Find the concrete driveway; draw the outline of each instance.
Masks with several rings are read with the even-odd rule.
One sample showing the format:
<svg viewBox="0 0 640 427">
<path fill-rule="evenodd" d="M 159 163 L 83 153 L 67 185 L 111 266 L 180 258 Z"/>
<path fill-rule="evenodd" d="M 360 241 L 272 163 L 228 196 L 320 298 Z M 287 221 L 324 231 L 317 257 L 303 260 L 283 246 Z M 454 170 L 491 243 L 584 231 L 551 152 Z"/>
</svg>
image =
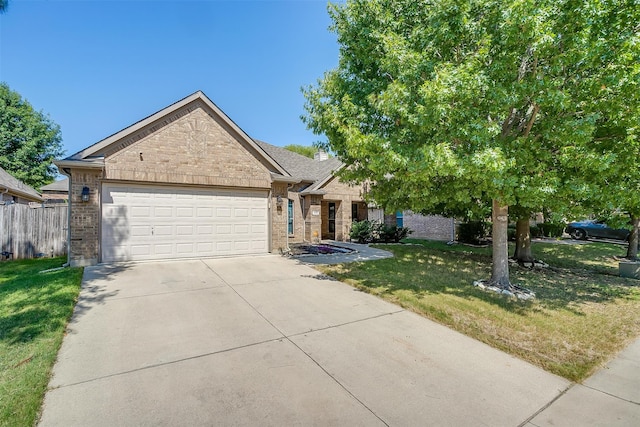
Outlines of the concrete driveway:
<svg viewBox="0 0 640 427">
<path fill-rule="evenodd" d="M 316 270 L 288 258 L 267 256 L 91 267 L 86 269 L 81 296 L 54 369 L 40 424 L 44 426 L 205 425 L 382 425 L 517 426 L 527 422 L 570 387 L 569 382 L 412 313 L 320 275 Z"/>
</svg>

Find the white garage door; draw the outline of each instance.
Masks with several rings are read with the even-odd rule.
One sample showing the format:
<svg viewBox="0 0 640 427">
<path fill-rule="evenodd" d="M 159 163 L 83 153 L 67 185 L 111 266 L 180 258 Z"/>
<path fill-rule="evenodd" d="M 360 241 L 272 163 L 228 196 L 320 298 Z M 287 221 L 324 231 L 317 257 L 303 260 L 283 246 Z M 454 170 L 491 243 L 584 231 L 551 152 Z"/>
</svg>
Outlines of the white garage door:
<svg viewBox="0 0 640 427">
<path fill-rule="evenodd" d="M 127 261 L 267 253 L 268 249 L 268 195 L 266 191 L 253 190 L 201 189 L 120 185 L 111 184 L 102 186 L 102 258 L 103 262 L 116 261 Z"/>
</svg>

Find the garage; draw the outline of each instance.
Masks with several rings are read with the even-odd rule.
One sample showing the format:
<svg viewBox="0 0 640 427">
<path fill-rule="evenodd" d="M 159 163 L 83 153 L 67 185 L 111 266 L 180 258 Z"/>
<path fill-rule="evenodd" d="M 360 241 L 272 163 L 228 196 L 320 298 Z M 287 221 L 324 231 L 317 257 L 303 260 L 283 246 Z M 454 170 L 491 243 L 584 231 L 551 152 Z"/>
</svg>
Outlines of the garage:
<svg viewBox="0 0 640 427">
<path fill-rule="evenodd" d="M 268 253 L 268 191 L 262 190 L 137 185 L 125 183 L 103 183 L 101 195 L 101 257 L 103 262 L 151 260 L 257 254 Z"/>
</svg>

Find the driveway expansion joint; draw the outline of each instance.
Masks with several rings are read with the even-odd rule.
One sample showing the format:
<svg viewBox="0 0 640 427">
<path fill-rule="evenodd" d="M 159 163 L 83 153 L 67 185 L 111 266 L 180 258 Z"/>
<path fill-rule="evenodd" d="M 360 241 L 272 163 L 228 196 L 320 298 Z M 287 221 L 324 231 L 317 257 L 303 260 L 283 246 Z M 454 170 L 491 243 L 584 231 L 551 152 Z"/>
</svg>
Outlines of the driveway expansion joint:
<svg viewBox="0 0 640 427">
<path fill-rule="evenodd" d="M 289 335 L 285 335 L 285 338 L 290 339 L 288 338 L 306 335 L 310 333 L 313 333 L 327 330 L 358 323 L 379 318 L 405 312 L 406 310 L 402 309 L 395 311 L 386 313 L 382 313 L 377 315 L 355 320 L 343 323 L 316 329 L 313 329 L 306 331 Z"/>
<path fill-rule="evenodd" d="M 626 399 L 619 396 L 594 387 L 583 384 L 580 384 L 584 387 L 597 392 L 607 395 L 622 401 L 625 402 L 640 406 L 640 402 L 638 402 L 631 400 Z"/>
<path fill-rule="evenodd" d="M 559 399 L 571 390 L 577 383 L 570 383 L 565 389 L 560 391 L 560 393 L 534 413 L 520 424 L 519 423 L 518 427 L 524 427 L 528 424 L 537 425 L 531 421 L 547 409 L 552 405 Z"/>
<path fill-rule="evenodd" d="M 309 359 L 350 396 L 364 408 L 368 411 L 386 426 L 390 425 L 385 421 L 361 400 L 357 397 L 343 384 L 333 375 L 329 372 L 316 360 L 293 341 L 290 337 L 286 335 L 262 313 L 236 290 L 236 289 L 225 281 L 217 272 L 207 265 L 207 267 L 223 281 L 228 286 L 260 316 L 286 339 L 290 343 Z M 404 311 L 405 310 L 398 310 L 400 311 L 389 313 L 385 313 L 365 319 L 362 319 L 345 323 L 340 325 L 336 325 L 321 329 L 322 330 L 334 328 L 352 323 L 362 322 L 361 321 L 389 315 Z M 291 336 L 302 335 L 310 332 L 309 331 L 302 333 L 293 335 Z"/>
<path fill-rule="evenodd" d="M 67 384 L 61 384 L 54 387 L 48 387 L 48 390 L 60 389 L 89 383 L 115 377 L 165 366 L 176 364 L 183 362 L 202 358 L 230 352 L 251 347 L 269 343 L 281 341 L 287 337 L 283 336 L 267 340 L 229 348 L 217 351 L 204 353 L 196 355 L 159 363 L 149 365 L 137 368 L 101 376 L 85 380 Z"/>
<path fill-rule="evenodd" d="M 217 286 L 210 286 L 199 288 L 180 290 L 162 292 L 142 294 L 143 295 L 135 295 L 119 297 L 112 297 L 108 299 L 112 300 L 125 300 L 139 298 L 158 296 L 173 294 L 194 292 L 206 290 L 219 288 L 223 288 L 223 285 L 219 285 Z"/>
<path fill-rule="evenodd" d="M 305 355 L 320 369 L 340 387 L 350 396 L 386 426 L 389 427 L 389 423 L 388 423 L 370 407 L 366 404 L 360 399 L 350 390 L 332 374 L 326 369 L 315 359 L 311 355 L 305 351 L 287 336 L 287 340 L 293 345 L 301 352 Z"/>
</svg>

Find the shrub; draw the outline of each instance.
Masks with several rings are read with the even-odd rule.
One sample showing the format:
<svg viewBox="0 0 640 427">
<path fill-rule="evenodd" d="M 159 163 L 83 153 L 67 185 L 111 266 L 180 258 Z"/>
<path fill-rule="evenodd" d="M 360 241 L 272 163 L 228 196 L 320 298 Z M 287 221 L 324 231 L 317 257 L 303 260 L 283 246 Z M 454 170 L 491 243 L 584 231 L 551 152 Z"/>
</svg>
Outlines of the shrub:
<svg viewBox="0 0 640 427">
<path fill-rule="evenodd" d="M 489 234 L 489 224 L 485 221 L 470 221 L 465 223 L 460 223 L 458 226 L 458 241 L 465 243 L 474 244 L 480 244 L 485 242 Z"/>
<path fill-rule="evenodd" d="M 540 231 L 540 235 L 546 237 L 557 238 L 561 237 L 564 231 L 566 224 L 562 222 L 545 222 L 543 223 L 537 224 L 537 227 Z"/>
<path fill-rule="evenodd" d="M 376 222 L 365 220 L 361 221 L 353 222 L 351 227 L 350 236 L 351 240 L 360 243 L 370 243 L 374 241 L 378 236 L 380 227 L 380 224 Z"/>
<path fill-rule="evenodd" d="M 407 235 L 413 232 L 406 227 L 399 227 L 395 225 L 382 225 L 379 231 L 378 241 L 389 243 L 397 243 L 401 240 L 407 237 Z"/>
<path fill-rule="evenodd" d="M 541 228 L 537 225 L 533 226 L 530 226 L 530 237 L 533 238 L 543 237 L 543 233 Z"/>
<path fill-rule="evenodd" d="M 405 227 L 392 226 L 381 224 L 378 222 L 365 220 L 363 221 L 353 222 L 350 233 L 351 240 L 360 243 L 366 243 L 383 242 L 388 243 L 393 242 L 397 243 L 411 233 L 409 229 Z"/>
</svg>

